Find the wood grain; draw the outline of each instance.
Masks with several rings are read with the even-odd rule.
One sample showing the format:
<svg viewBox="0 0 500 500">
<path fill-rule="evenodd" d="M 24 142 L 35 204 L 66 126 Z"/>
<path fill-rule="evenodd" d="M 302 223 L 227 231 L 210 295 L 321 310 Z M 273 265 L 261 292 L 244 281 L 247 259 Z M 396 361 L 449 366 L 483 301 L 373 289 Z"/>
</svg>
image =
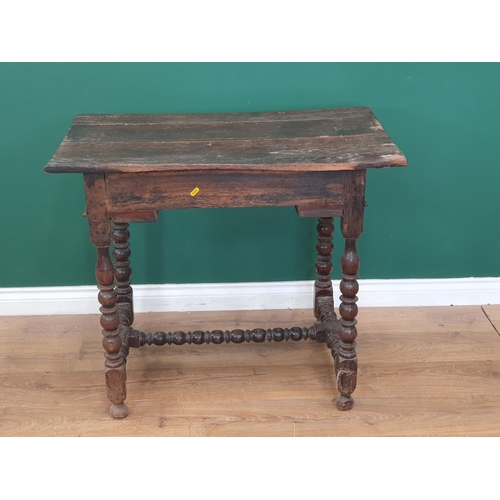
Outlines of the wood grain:
<svg viewBox="0 0 500 500">
<path fill-rule="evenodd" d="M 110 210 L 116 212 L 120 211 L 125 212 L 152 209 L 157 210 L 191 208 L 239 207 L 256 206 L 291 206 L 322 201 L 326 204 L 334 203 L 343 208 L 345 200 L 343 183 L 347 182 L 349 172 L 303 172 L 292 175 L 276 173 L 255 172 L 250 175 L 235 171 L 214 172 L 198 171 L 184 172 L 121 174 L 107 174 L 106 181 Z M 196 186 L 199 190 L 195 197 L 190 194 Z"/>
<path fill-rule="evenodd" d="M 116 142 L 120 143 L 141 140 L 142 135 L 148 133 L 148 141 L 157 142 L 203 140 L 246 139 L 259 139 L 263 137 L 290 138 L 326 136 L 343 136 L 372 133 L 374 129 L 373 122 L 361 121 L 346 116 L 343 120 L 322 118 L 302 122 L 299 130 L 294 121 L 271 121 L 193 122 L 139 123 L 132 126 L 128 124 L 74 124 L 67 135 L 68 142 Z"/>
<path fill-rule="evenodd" d="M 368 107 L 357 107 L 355 108 L 338 108 L 310 110 L 296 110 L 240 113 L 188 114 L 82 114 L 75 117 L 74 123 L 78 125 L 92 124 L 97 125 L 131 125 L 136 126 L 140 125 L 163 124 L 229 123 L 242 122 L 256 122 L 261 124 L 270 121 L 297 121 L 301 122 L 320 119 L 331 119 L 339 127 L 348 120 L 352 120 L 359 125 L 359 121 L 369 120 L 373 129 L 382 128 Z"/>
<path fill-rule="evenodd" d="M 407 165 L 407 160 L 391 140 L 369 108 L 353 108 L 281 112 L 192 115 L 81 115 L 76 117 L 71 128 L 53 157 L 45 167 L 46 172 L 77 172 L 90 173 L 119 172 L 127 173 L 172 170 L 216 170 L 227 169 L 285 171 L 318 171 L 349 170 Z"/>
<path fill-rule="evenodd" d="M 500 338 L 479 306 L 455 307 L 359 309 L 358 321 L 357 355 L 360 360 L 355 404 L 351 412 L 338 412 L 334 406 L 335 380 L 330 352 L 323 345 L 310 341 L 299 343 L 149 347 L 131 351 L 127 365 L 130 414 L 125 420 L 109 419 L 104 376 L 99 315 L 0 318 L 0 436 L 370 436 L 500 436 L 500 396 L 497 388 L 500 378 Z M 136 323 L 144 330 L 214 328 L 253 328 L 256 323 L 266 326 L 304 324 L 313 320 L 311 310 L 263 311 L 137 314 Z M 486 308 L 493 315 L 493 305 Z"/>
<path fill-rule="evenodd" d="M 89 226 L 90 238 L 93 244 L 97 247 L 106 247 L 110 245 L 111 241 L 110 223 L 108 218 L 107 207 L 106 181 L 104 175 L 100 174 L 84 174 L 84 182 L 86 202 L 86 210 L 85 215 L 87 218 Z"/>
</svg>

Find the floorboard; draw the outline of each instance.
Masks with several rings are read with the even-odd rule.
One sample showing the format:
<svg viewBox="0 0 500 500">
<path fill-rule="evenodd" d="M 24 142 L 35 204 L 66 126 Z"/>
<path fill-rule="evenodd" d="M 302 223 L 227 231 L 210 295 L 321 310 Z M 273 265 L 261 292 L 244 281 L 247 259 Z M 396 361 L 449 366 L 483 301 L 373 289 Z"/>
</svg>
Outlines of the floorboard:
<svg viewBox="0 0 500 500">
<path fill-rule="evenodd" d="M 103 375 L 103 353 L 97 315 L 1 317 L 0 322 L 0 436 L 500 436 L 500 335 L 500 306 L 456 306 L 416 308 L 369 308 L 360 310 L 358 345 L 359 372 L 354 407 L 350 412 L 339 412 L 334 405 L 336 394 L 332 358 L 325 346 L 312 341 L 235 345 L 148 346 L 131 350 L 127 364 L 129 417 L 119 422 L 109 418 Z M 314 322 L 310 310 L 193 313 L 159 313 L 137 314 L 135 325 L 143 331 L 307 326 Z"/>
</svg>

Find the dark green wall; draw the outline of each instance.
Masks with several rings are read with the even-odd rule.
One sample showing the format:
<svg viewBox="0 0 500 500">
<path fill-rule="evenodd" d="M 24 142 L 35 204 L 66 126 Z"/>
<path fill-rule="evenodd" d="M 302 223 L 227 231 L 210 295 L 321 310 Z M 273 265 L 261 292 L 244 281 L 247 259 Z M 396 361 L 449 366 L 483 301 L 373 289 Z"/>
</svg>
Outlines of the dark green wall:
<svg viewBox="0 0 500 500">
<path fill-rule="evenodd" d="M 45 175 L 42 169 L 55 151 L 77 113 L 188 113 L 279 110 L 368 105 L 409 160 L 409 167 L 368 172 L 365 229 L 359 243 L 362 278 L 428 278 L 500 276 L 500 222 L 498 200 L 500 181 L 500 64 L 399 63 L 367 64 L 321 63 L 261 64 L 233 63 L 19 64 L 0 64 L 0 287 L 94 284 L 95 251 L 89 241 L 84 211 L 83 181 L 79 175 Z M 135 283 L 168 283 L 297 280 L 314 279 L 315 221 L 297 219 L 294 208 L 256 208 L 161 212 L 158 224 L 132 226 L 133 278 Z M 338 229 L 335 265 L 340 257 L 342 242 Z"/>
</svg>

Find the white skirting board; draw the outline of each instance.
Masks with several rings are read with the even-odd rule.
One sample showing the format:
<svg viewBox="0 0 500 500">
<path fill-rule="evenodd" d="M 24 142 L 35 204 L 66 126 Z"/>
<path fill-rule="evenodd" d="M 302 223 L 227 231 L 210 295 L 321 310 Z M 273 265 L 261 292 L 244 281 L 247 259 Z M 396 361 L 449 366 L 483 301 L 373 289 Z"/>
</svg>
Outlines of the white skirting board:
<svg viewBox="0 0 500 500">
<path fill-rule="evenodd" d="M 313 281 L 285 282 L 145 285 L 134 285 L 134 307 L 136 312 L 154 312 L 287 309 L 312 308 L 313 296 Z M 360 307 L 439 306 L 500 304 L 500 277 L 488 278 L 412 279 L 378 280 L 359 280 L 360 290 L 358 295 Z M 94 314 L 98 314 L 97 289 L 93 286 L 0 288 L 0 316 L 21 315 Z M 335 305 L 338 306 L 338 281 L 334 281 Z"/>
</svg>

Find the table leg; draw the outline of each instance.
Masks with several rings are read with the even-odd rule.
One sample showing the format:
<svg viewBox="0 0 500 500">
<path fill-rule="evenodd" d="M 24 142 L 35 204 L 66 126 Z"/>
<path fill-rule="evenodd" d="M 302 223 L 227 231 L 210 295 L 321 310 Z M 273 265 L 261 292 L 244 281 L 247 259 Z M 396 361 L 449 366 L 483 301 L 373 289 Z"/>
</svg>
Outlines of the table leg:
<svg viewBox="0 0 500 500">
<path fill-rule="evenodd" d="M 359 259 L 356 249 L 356 238 L 348 237 L 341 262 L 342 272 L 342 280 L 340 284 L 340 290 L 342 294 L 340 298 L 341 303 L 339 309 L 340 319 L 337 324 L 334 308 L 333 290 L 331 281 L 333 242 L 332 235 L 334 230 L 333 217 L 323 217 L 318 219 L 317 231 L 318 235 L 315 290 L 315 299 L 314 310 L 316 318 L 324 324 L 327 330 L 327 345 L 331 348 L 334 359 L 338 390 L 340 394 L 337 400 L 337 407 L 341 410 L 350 410 L 353 405 L 353 399 L 351 395 L 356 386 L 357 362 L 355 347 L 356 330 L 357 300 L 356 294 L 358 291 L 357 272 L 359 265 Z M 349 236 L 350 232 L 344 230 L 344 236 Z"/>
<path fill-rule="evenodd" d="M 84 174 L 84 179 L 87 207 L 87 216 L 89 224 L 90 238 L 97 251 L 96 277 L 99 291 L 98 296 L 101 314 L 100 323 L 102 327 L 103 338 L 102 342 L 105 352 L 105 374 L 107 395 L 112 404 L 110 408 L 110 415 L 115 418 L 122 418 L 128 416 L 128 409 L 124 402 L 126 395 L 126 371 L 125 366 L 128 346 L 124 344 L 119 332 L 120 322 L 117 304 L 118 296 L 115 284 L 115 269 L 110 257 L 109 250 L 111 243 L 110 224 L 107 211 L 107 204 L 105 179 L 103 174 Z"/>
<path fill-rule="evenodd" d="M 341 410 L 348 410 L 352 408 L 354 402 L 351 395 L 355 389 L 357 378 L 357 359 L 356 352 L 357 322 L 356 317 L 358 313 L 357 294 L 359 289 L 358 280 L 359 258 L 356 248 L 356 242 L 363 229 L 363 220 L 365 203 L 364 199 L 366 172 L 352 172 L 352 178 L 346 186 L 346 191 L 349 196 L 349 202 L 345 208 L 341 223 L 342 233 L 345 239 L 345 248 L 341 259 L 342 279 L 340 283 L 340 305 L 339 309 L 340 317 L 339 322 L 340 326 L 338 334 L 339 340 L 334 358 L 337 377 L 337 387 L 340 394 L 337 400 L 337 407 Z"/>
<path fill-rule="evenodd" d="M 99 247 L 96 269 L 96 275 L 99 290 L 98 299 L 101 305 L 100 309 L 101 315 L 100 322 L 103 329 L 103 345 L 105 352 L 105 374 L 107 393 L 108 398 L 111 402 L 110 413 L 113 418 L 122 418 L 128 416 L 128 409 L 124 402 L 126 398 L 126 355 L 118 329 L 120 325 L 117 304 L 117 293 L 115 286 L 114 268 L 109 253 L 109 247 Z"/>
<path fill-rule="evenodd" d="M 130 327 L 134 322 L 133 300 L 133 292 L 130 279 L 132 272 L 130 266 L 130 258 L 131 252 L 129 246 L 129 240 L 130 234 L 128 230 L 129 223 L 119 223 L 112 220 L 111 227 L 112 225 L 113 255 L 115 262 L 115 270 L 117 301 L 118 313 L 120 317 L 120 323 Z"/>
<path fill-rule="evenodd" d="M 357 322 L 356 317 L 358 312 L 357 301 L 357 293 L 359 288 L 357 280 L 358 276 L 359 258 L 356 249 L 356 239 L 347 237 L 341 261 L 342 270 L 340 288 L 341 294 L 340 299 L 341 303 L 339 308 L 340 318 L 339 341 L 335 363 L 337 378 L 337 387 L 340 394 L 337 400 L 337 407 L 341 410 L 349 410 L 353 405 L 353 399 L 351 395 L 356 388 L 357 370 L 356 343 L 357 331 L 356 326 Z"/>
<path fill-rule="evenodd" d="M 115 287 L 115 280 L 114 267 L 109 254 L 109 247 L 97 248 L 97 258 L 96 275 L 99 291 L 98 298 L 101 305 L 101 323 L 103 336 L 102 343 L 104 348 L 106 385 L 107 395 L 112 404 L 110 410 L 111 417 L 122 418 L 128 416 L 128 409 L 124 402 L 127 396 L 125 362 L 126 358 L 118 328 L 120 324 L 117 305 L 117 295 Z"/>
<path fill-rule="evenodd" d="M 333 221 L 333 217 L 318 217 L 317 234 L 317 238 L 318 242 L 316 246 L 317 253 L 316 268 L 316 277 L 314 291 L 314 314 L 317 319 L 326 325 L 329 325 L 331 319 L 336 317 L 334 309 L 333 289 L 331 279 L 333 243 L 333 234 L 334 228 Z"/>
</svg>

